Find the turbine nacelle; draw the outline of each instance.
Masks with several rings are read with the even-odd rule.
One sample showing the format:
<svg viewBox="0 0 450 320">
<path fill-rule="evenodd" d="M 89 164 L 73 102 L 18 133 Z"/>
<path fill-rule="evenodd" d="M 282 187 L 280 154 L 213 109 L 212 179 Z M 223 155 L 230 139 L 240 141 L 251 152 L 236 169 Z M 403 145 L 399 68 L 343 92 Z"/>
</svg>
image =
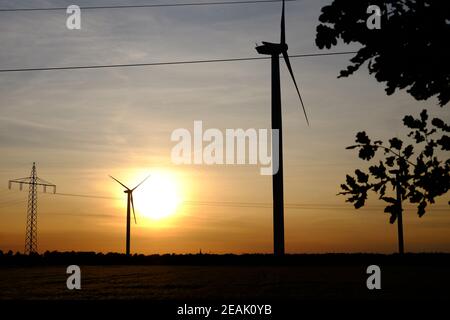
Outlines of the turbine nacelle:
<svg viewBox="0 0 450 320">
<path fill-rule="evenodd" d="M 136 218 L 134 206 L 133 191 L 134 191 L 146 181 L 150 176 L 150 175 L 145 178 L 145 179 L 132 189 L 130 189 L 125 185 L 117 179 L 112 176 L 109 177 L 111 178 L 121 185 L 121 186 L 125 188 L 124 193 L 129 195 L 129 198 L 126 200 L 128 201 L 127 204 L 129 208 L 131 204 L 131 206 L 133 213 L 135 223 L 137 223 Z"/>
<path fill-rule="evenodd" d="M 280 43 L 262 42 L 262 45 L 256 46 L 256 50 L 259 54 L 266 55 L 277 56 L 282 54 L 287 67 L 295 86 L 303 111 L 307 123 L 309 126 L 309 121 L 300 91 L 298 87 L 297 82 L 294 75 L 290 61 L 288 53 L 288 46 L 286 42 L 285 9 L 285 1 L 283 0 L 282 3 L 281 28 Z"/>
<path fill-rule="evenodd" d="M 264 41 L 263 40 L 262 45 L 257 46 L 256 49 L 259 54 L 268 55 L 279 55 L 288 50 L 288 45 L 285 43 L 273 43 Z"/>
</svg>

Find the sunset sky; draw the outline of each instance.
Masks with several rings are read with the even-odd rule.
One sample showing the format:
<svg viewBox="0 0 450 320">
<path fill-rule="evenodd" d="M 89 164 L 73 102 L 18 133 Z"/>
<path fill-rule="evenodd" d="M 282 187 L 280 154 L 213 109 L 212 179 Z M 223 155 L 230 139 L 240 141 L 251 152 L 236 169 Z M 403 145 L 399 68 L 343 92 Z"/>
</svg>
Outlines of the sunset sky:
<svg viewBox="0 0 450 320">
<path fill-rule="evenodd" d="M 0 250 L 24 251 L 27 191 L 8 190 L 8 179 L 28 177 L 33 161 L 37 163 L 38 176 L 57 185 L 57 193 L 98 196 L 106 198 L 87 198 L 39 193 L 38 199 L 38 250 L 123 252 L 125 248 L 125 195 L 122 188 L 107 175 L 112 175 L 132 187 L 148 175 L 153 175 L 135 195 L 138 224 L 131 227 L 131 251 L 141 253 L 231 252 L 235 253 L 272 252 L 271 176 L 261 176 L 257 166 L 174 165 L 171 160 L 171 133 L 178 128 L 193 130 L 194 120 L 202 120 L 204 128 L 270 128 L 270 60 L 130 68 L 4 73 L 0 73 Z M 286 252 L 291 253 L 316 252 L 395 252 L 397 248 L 397 226 L 388 224 L 389 218 L 375 194 L 371 194 L 368 207 L 357 211 L 337 194 L 346 174 L 368 165 L 344 148 L 353 143 L 356 132 L 364 130 L 372 137 L 384 140 L 393 136 L 404 136 L 403 115 L 417 115 L 425 106 L 431 115 L 450 121 L 449 107 L 439 108 L 435 99 L 419 103 L 402 91 L 387 97 L 383 86 L 367 73 L 366 66 L 351 78 L 337 79 L 340 70 L 347 66 L 350 55 L 291 59 L 311 123 L 307 126 L 286 67 L 281 65 L 284 136 Z M 37 67 L 139 63 L 249 57 L 257 57 L 255 42 L 279 41 L 280 3 L 261 4 L 82 11 L 82 30 L 67 30 L 65 11 L 31 12 L 0 12 L 0 69 Z M 450 251 L 450 219 L 447 194 L 420 219 L 410 205 L 404 216 L 405 251 Z M 301 0 L 287 3 L 287 39 L 290 55 L 320 52 L 315 45 L 315 32 L 321 8 L 332 1 Z M 0 0 L 0 8 L 19 7 L 57 7 L 69 5 L 142 4 L 150 1 L 63 1 L 24 1 Z M 167 218 L 154 219 L 157 210 L 168 210 L 167 205 L 176 207 Z M 358 47 L 342 46 L 339 51 L 353 50 Z M 172 3 L 199 1 L 181 0 Z"/>
</svg>

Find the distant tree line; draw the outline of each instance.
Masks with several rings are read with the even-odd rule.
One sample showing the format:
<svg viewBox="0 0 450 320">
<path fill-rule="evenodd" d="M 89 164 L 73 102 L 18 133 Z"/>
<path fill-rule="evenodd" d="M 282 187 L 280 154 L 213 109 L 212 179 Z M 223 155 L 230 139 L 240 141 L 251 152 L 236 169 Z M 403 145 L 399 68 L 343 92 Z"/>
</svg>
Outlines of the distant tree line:
<svg viewBox="0 0 450 320">
<path fill-rule="evenodd" d="M 243 254 L 239 255 L 233 254 L 154 254 L 150 255 L 136 254 L 129 256 L 119 253 L 73 252 L 59 252 L 55 251 L 38 254 L 25 255 L 18 252 L 9 251 L 4 253 L 0 250 L 0 267 L 5 266 L 68 266 L 73 264 L 81 266 L 86 265 L 198 265 L 228 265 L 251 266 L 292 265 L 365 265 L 371 264 L 375 261 L 379 263 L 386 264 L 431 265 L 450 265 L 450 254 L 444 253 L 428 253 L 406 254 L 402 258 L 397 254 L 392 255 L 359 253 L 315 254 L 288 254 L 281 259 L 270 254 Z"/>
</svg>

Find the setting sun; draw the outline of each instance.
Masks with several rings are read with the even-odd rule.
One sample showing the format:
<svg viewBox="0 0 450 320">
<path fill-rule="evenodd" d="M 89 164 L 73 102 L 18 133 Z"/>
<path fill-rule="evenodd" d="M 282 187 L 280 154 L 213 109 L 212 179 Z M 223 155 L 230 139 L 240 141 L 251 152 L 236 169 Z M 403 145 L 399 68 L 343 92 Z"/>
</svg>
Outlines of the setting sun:
<svg viewBox="0 0 450 320">
<path fill-rule="evenodd" d="M 177 179 L 171 174 L 167 172 L 152 172 L 150 178 L 139 188 L 135 192 L 134 197 L 136 213 L 142 216 L 150 218 L 154 220 L 159 220 L 174 214 L 181 201 L 181 198 L 179 186 Z"/>
</svg>

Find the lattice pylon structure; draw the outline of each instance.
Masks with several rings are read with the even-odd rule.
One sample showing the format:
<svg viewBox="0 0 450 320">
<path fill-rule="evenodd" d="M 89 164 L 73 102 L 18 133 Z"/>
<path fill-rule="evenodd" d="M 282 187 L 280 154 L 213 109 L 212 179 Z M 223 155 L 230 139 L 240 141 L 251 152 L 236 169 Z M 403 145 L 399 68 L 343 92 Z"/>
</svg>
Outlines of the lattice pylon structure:
<svg viewBox="0 0 450 320">
<path fill-rule="evenodd" d="M 13 184 L 19 184 L 20 190 L 22 190 L 24 184 L 29 186 L 28 200 L 27 213 L 26 234 L 25 239 L 25 254 L 37 253 L 37 191 L 38 186 L 43 186 L 43 191 L 46 192 L 47 187 L 53 188 L 53 193 L 56 193 L 56 185 L 55 185 L 37 177 L 36 166 L 34 162 L 31 173 L 29 177 L 11 180 L 9 182 L 9 188 L 10 190 Z"/>
<path fill-rule="evenodd" d="M 32 253 L 37 252 L 37 196 L 36 173 L 36 168 L 35 163 L 33 163 L 32 172 L 31 171 L 29 190 L 28 200 L 27 215 L 26 234 L 25 241 L 25 253 Z"/>
</svg>

